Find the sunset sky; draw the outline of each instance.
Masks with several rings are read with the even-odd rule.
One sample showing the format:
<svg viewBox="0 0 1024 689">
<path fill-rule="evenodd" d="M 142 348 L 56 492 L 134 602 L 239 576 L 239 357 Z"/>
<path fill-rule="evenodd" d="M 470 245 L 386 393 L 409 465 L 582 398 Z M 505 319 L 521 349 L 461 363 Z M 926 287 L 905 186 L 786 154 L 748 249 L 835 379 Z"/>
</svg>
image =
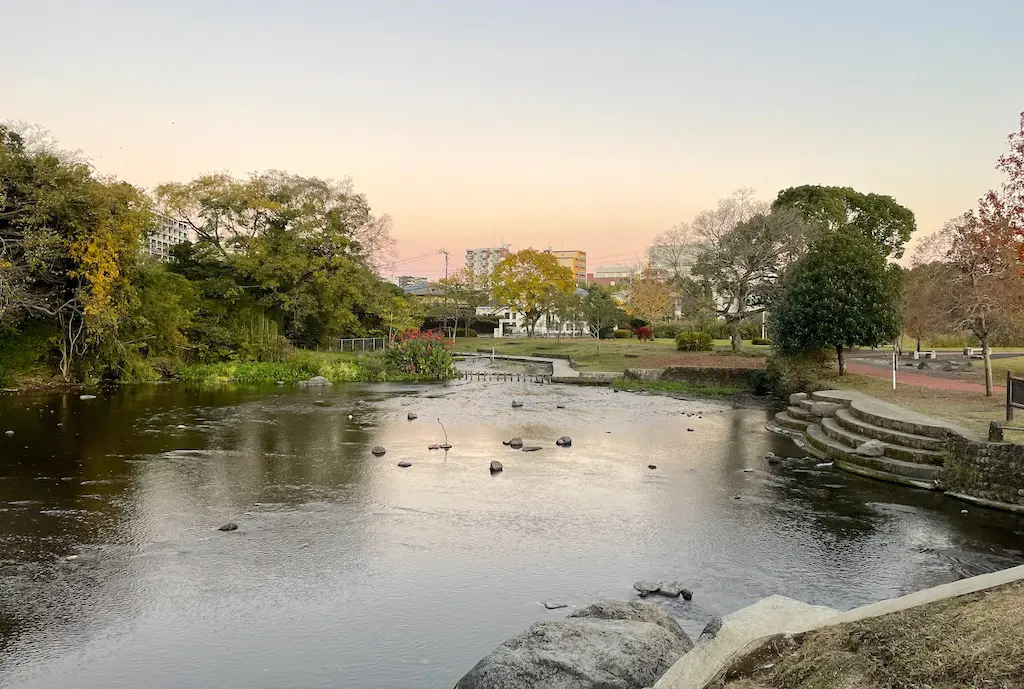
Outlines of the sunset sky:
<svg viewBox="0 0 1024 689">
<path fill-rule="evenodd" d="M 352 178 L 378 212 L 392 215 L 400 260 L 430 255 L 398 267 L 398 273 L 438 277 L 444 266 L 437 249 L 448 248 L 457 268 L 466 249 L 503 241 L 519 247 L 586 249 L 590 266 L 636 260 L 654 235 L 744 186 L 767 200 L 783 187 L 807 183 L 844 185 L 893 196 L 916 213 L 921 232 L 932 231 L 999 181 L 993 167 L 1024 107 L 1024 56 L 1020 43 L 1024 4 L 1021 0 L 866 0 L 858 3 L 805 0 L 701 2 L 641 0 L 283 1 L 10 0 L 4 4 L 0 64 L 0 117 L 45 125 L 65 147 L 82 149 L 100 171 L 146 187 L 222 169 L 238 174 L 273 168 L 305 175 Z"/>
</svg>

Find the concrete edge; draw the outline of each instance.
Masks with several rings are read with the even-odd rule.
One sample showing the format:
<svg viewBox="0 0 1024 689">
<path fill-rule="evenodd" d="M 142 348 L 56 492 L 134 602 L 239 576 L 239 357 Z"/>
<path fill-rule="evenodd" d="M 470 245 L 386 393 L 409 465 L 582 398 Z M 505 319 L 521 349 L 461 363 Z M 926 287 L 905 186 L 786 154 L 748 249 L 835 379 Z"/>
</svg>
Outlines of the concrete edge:
<svg viewBox="0 0 1024 689">
<path fill-rule="evenodd" d="M 1001 502 L 950 491 L 946 491 L 945 495 L 961 501 L 984 507 L 1021 514 L 1024 514 L 1024 506 L 1020 505 Z"/>
</svg>

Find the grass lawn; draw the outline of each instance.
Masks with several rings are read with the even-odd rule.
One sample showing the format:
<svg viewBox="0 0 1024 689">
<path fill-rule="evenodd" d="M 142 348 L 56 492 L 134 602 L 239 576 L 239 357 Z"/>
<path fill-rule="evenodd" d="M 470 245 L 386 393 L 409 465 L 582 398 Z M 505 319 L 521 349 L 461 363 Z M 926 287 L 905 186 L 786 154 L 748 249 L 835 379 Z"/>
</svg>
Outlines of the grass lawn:
<svg viewBox="0 0 1024 689">
<path fill-rule="evenodd" d="M 525 356 L 569 355 L 579 370 L 588 371 L 615 372 L 623 371 L 627 368 L 663 368 L 671 366 L 700 366 L 730 368 L 762 368 L 769 348 L 765 346 L 748 346 L 745 355 L 732 355 L 725 346 L 716 348 L 716 352 L 676 352 L 674 339 L 659 339 L 652 343 L 642 343 L 636 340 L 612 339 L 600 341 L 600 354 L 597 339 L 564 339 L 560 342 L 554 339 L 539 338 L 529 339 L 495 338 L 457 338 L 455 351 L 493 350 L 498 354 Z"/>
<path fill-rule="evenodd" d="M 1024 673 L 1024 585 L 1018 582 L 986 591 L 940 601 L 886 615 L 817 630 L 790 638 L 778 637 L 763 648 L 733 662 L 725 677 L 710 686 L 731 689 L 903 689 L 929 687 L 933 689 L 970 689 L 1019 687 Z"/>
<path fill-rule="evenodd" d="M 946 419 L 976 432 L 982 437 L 987 437 L 989 423 L 994 420 L 1005 421 L 1005 396 L 999 394 L 989 397 L 973 392 L 939 390 L 903 384 L 894 391 L 889 380 L 853 374 L 849 374 L 836 381 L 836 387 L 855 389 L 892 403 L 901 405 L 922 413 Z M 1021 439 L 1007 435 L 1008 439 L 1017 440 Z"/>
</svg>

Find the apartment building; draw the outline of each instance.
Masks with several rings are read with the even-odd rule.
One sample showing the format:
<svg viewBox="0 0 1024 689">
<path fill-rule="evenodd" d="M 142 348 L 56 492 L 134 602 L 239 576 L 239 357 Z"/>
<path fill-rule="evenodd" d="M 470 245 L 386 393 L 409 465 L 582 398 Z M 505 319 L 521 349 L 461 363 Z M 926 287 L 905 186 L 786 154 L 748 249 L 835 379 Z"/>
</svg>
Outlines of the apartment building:
<svg viewBox="0 0 1024 689">
<path fill-rule="evenodd" d="M 510 253 L 509 248 L 506 244 L 500 247 L 495 247 L 468 249 L 466 252 L 465 266 L 478 276 L 489 276 L 498 262 L 499 262 Z"/>
<path fill-rule="evenodd" d="M 398 276 L 395 283 L 401 288 L 405 290 L 420 286 L 426 286 L 428 283 L 428 277 L 412 276 Z"/>
<path fill-rule="evenodd" d="M 576 283 L 584 285 L 587 284 L 586 258 L 586 252 L 578 250 L 548 250 L 557 258 L 559 265 L 569 268 L 573 273 Z"/>
<path fill-rule="evenodd" d="M 154 229 L 148 234 L 143 243 L 143 251 L 162 261 L 170 260 L 172 248 L 183 243 L 191 243 L 192 239 L 191 228 L 185 223 L 156 213 Z"/>
</svg>

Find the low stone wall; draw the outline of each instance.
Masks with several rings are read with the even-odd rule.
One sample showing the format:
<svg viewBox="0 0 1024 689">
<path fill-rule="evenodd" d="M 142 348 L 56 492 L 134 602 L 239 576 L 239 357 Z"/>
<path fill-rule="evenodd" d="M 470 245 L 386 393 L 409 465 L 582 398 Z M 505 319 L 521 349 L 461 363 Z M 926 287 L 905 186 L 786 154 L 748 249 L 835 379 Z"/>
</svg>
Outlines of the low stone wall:
<svg viewBox="0 0 1024 689">
<path fill-rule="evenodd" d="M 715 385 L 739 387 L 753 390 L 757 389 L 759 380 L 765 373 L 759 369 L 733 368 L 701 367 L 670 367 L 663 370 L 659 379 L 671 381 L 683 381 L 708 385 Z"/>
<path fill-rule="evenodd" d="M 946 460 L 941 481 L 947 492 L 960 496 L 978 498 L 1024 509 L 1024 446 L 1010 443 L 997 443 L 972 440 L 950 432 L 949 437 L 949 455 Z"/>
</svg>

